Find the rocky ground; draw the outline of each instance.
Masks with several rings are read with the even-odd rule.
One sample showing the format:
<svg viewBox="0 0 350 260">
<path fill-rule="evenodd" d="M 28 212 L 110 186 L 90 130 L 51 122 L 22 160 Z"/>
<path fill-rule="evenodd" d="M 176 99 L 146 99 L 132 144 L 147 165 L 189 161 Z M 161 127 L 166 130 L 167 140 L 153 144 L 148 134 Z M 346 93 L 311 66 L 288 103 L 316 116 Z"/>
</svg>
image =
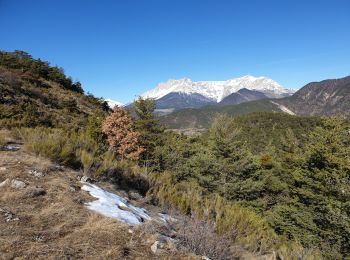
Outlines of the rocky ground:
<svg viewBox="0 0 350 260">
<path fill-rule="evenodd" d="M 72 170 L 53 163 L 43 158 L 39 158 L 22 151 L 21 146 L 17 144 L 11 144 L 0 151 L 0 259 L 121 259 L 202 259 L 202 257 L 184 253 L 176 248 L 176 244 L 171 239 L 173 230 L 158 221 L 147 221 L 141 225 L 131 226 L 114 219 L 106 217 L 89 210 L 85 203 L 95 200 L 89 193 L 81 189 L 81 172 Z M 150 214 L 154 216 L 160 214 L 160 209 L 150 205 L 140 196 L 134 192 L 129 194 L 121 191 L 116 191 L 112 185 L 100 182 L 99 186 L 124 197 L 129 195 L 130 204 L 145 207 Z"/>
</svg>

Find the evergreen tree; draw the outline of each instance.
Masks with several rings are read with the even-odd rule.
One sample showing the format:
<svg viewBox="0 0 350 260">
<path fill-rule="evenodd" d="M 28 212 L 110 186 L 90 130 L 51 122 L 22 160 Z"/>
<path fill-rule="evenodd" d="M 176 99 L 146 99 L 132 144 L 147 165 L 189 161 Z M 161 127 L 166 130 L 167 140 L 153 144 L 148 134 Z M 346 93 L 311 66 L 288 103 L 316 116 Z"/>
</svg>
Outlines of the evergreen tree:
<svg viewBox="0 0 350 260">
<path fill-rule="evenodd" d="M 99 146 L 99 152 L 105 152 L 106 142 L 106 138 L 103 132 L 102 131 L 102 123 L 105 117 L 105 116 L 100 110 L 96 109 L 91 113 L 93 114 L 89 116 L 85 131 L 89 138 L 93 139 Z"/>
<path fill-rule="evenodd" d="M 154 113 L 155 107 L 155 101 L 151 99 L 144 99 L 140 96 L 134 103 L 133 112 L 135 116 L 135 128 L 140 134 L 139 141 L 141 146 L 145 149 L 140 158 L 143 164 L 147 167 L 155 165 L 155 159 L 154 157 L 155 147 L 161 145 L 161 136 L 164 131 L 162 127 L 159 126 L 158 121 L 155 117 Z"/>
<path fill-rule="evenodd" d="M 246 142 L 242 141 L 239 137 L 241 130 L 236 126 L 233 118 L 225 115 L 218 115 L 215 119 L 209 131 L 209 145 L 216 156 L 217 160 L 220 165 L 220 190 L 225 196 L 229 195 L 228 189 L 233 190 L 230 183 L 234 183 L 236 179 L 243 175 L 245 179 L 253 172 L 256 167 L 253 156 L 248 149 Z"/>
</svg>

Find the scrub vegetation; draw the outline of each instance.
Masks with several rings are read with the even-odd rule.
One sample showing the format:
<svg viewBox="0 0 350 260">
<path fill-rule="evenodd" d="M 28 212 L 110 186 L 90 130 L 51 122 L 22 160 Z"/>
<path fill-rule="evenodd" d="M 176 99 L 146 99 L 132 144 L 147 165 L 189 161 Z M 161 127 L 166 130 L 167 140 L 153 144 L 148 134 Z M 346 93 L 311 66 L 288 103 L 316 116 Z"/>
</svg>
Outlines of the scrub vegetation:
<svg viewBox="0 0 350 260">
<path fill-rule="evenodd" d="M 349 121 L 341 118 L 303 117 L 277 113 L 259 112 L 235 117 L 219 114 L 213 120 L 211 126 L 200 135 L 191 137 L 165 130 L 154 116 L 154 101 L 139 98 L 129 110 L 117 107 L 113 110 L 106 108 L 103 101 L 83 93 L 80 84 L 75 83 L 64 75 L 62 70 L 39 60 L 34 60 L 24 52 L 0 53 L 0 117 L 1 127 L 9 129 L 13 137 L 22 141 L 26 151 L 83 172 L 96 179 L 116 179 L 148 196 L 156 205 L 174 209 L 195 220 L 189 230 L 183 230 L 182 243 L 194 251 L 207 252 L 202 248 L 211 243 L 213 259 L 224 259 L 219 253 L 236 244 L 252 253 L 273 254 L 283 259 L 343 259 L 350 256 L 350 150 Z M 218 241 L 225 238 L 224 249 L 216 250 L 219 246 L 216 242 L 197 239 L 208 230 L 214 232 Z M 56 94 L 67 92 L 70 99 L 59 99 Z M 205 232 L 197 228 L 207 226 Z M 23 99 L 30 102 L 18 102 Z"/>
</svg>

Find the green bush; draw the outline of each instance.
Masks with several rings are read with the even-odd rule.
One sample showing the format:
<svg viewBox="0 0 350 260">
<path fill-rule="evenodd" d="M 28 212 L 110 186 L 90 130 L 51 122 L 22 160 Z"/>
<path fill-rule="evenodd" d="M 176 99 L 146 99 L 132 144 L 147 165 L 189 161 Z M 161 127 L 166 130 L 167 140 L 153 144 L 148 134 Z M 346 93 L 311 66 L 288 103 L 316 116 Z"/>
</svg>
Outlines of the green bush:
<svg viewBox="0 0 350 260">
<path fill-rule="evenodd" d="M 65 164 L 76 168 L 81 165 L 76 153 L 78 146 L 78 141 L 75 136 L 61 129 L 51 129 L 39 127 L 37 128 L 26 128 L 14 129 L 12 130 L 14 137 L 20 138 L 24 143 L 24 148 L 28 151 L 40 156 L 48 158 L 58 163 Z"/>
</svg>

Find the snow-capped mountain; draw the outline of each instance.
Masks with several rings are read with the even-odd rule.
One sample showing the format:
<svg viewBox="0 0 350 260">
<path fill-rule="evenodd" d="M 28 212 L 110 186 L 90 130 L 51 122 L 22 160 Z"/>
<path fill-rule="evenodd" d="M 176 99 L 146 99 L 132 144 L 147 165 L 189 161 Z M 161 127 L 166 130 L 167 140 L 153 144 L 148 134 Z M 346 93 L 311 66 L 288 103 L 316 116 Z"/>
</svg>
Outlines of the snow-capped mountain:
<svg viewBox="0 0 350 260">
<path fill-rule="evenodd" d="M 105 99 L 105 100 L 109 106 L 109 107 L 113 109 L 115 106 L 119 106 L 120 107 L 124 106 L 124 104 L 120 102 L 110 99 Z"/>
<path fill-rule="evenodd" d="M 193 81 L 187 78 L 176 80 L 171 79 L 166 82 L 158 84 L 155 88 L 141 95 L 145 98 L 152 98 L 157 100 L 171 93 L 183 93 L 189 95 L 198 94 L 218 103 L 226 97 L 244 88 L 261 92 L 272 97 L 281 97 L 291 95 L 293 91 L 284 88 L 274 80 L 264 77 L 256 77 L 248 75 L 243 77 L 222 81 Z"/>
</svg>

